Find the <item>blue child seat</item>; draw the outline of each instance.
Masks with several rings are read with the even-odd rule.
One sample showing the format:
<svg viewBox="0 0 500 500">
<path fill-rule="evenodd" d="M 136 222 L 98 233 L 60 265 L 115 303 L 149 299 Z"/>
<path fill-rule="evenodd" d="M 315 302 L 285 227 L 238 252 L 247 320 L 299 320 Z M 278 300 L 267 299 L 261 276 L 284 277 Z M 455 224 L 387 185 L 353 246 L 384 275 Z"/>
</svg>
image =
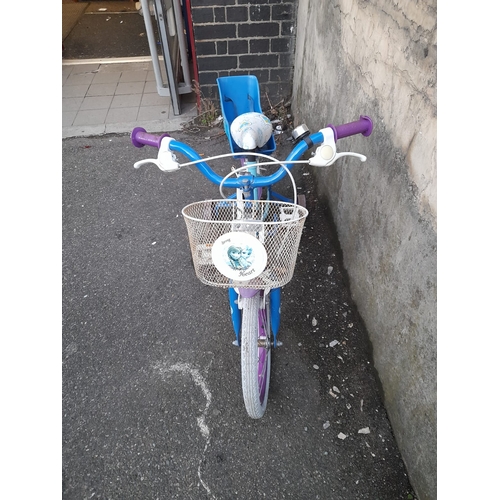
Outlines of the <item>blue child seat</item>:
<svg viewBox="0 0 500 500">
<path fill-rule="evenodd" d="M 233 153 L 238 152 L 245 152 L 234 141 L 231 136 L 230 129 L 231 124 L 236 117 L 247 112 L 253 112 L 262 113 L 258 80 L 254 75 L 242 75 L 217 78 L 221 107 L 224 123 L 224 129 L 227 136 Z M 274 136 L 272 136 L 262 148 L 257 149 L 257 152 L 264 154 L 270 154 L 275 151 L 276 147 Z"/>
</svg>

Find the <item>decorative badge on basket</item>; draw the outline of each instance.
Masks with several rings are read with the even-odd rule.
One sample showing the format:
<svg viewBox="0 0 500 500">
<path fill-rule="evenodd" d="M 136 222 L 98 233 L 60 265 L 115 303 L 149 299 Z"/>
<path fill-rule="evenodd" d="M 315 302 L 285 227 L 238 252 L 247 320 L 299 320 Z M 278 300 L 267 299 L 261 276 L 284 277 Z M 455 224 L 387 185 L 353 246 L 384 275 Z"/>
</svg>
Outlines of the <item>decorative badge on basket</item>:
<svg viewBox="0 0 500 500">
<path fill-rule="evenodd" d="M 220 273 L 229 278 L 238 281 L 248 281 L 260 275 L 264 270 L 267 264 L 267 253 L 263 244 L 255 237 L 247 233 L 241 232 L 231 232 L 221 235 L 214 243 L 212 249 L 212 262 Z"/>
</svg>

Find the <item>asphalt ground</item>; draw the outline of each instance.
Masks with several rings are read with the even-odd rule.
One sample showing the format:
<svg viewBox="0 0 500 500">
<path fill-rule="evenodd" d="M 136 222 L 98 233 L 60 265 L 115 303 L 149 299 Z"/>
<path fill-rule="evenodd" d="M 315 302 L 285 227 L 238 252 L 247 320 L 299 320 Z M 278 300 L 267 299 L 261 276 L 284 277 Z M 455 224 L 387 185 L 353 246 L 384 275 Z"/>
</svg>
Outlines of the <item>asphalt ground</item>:
<svg viewBox="0 0 500 500">
<path fill-rule="evenodd" d="M 234 346 L 226 290 L 209 287 L 198 281 L 192 268 L 187 232 L 180 210 L 189 203 L 219 196 L 218 187 L 209 183 L 193 165 L 168 174 L 151 165 L 133 169 L 134 161 L 157 156 L 153 148 L 134 148 L 126 134 L 64 139 L 62 145 L 62 357 L 62 496 L 64 500 L 249 499 L 391 500 L 415 498 L 383 404 L 379 383 L 373 365 L 368 337 L 350 294 L 336 237 L 323 200 L 318 199 L 310 166 L 297 166 L 293 169 L 299 192 L 306 195 L 308 212 L 293 280 L 283 288 L 280 339 L 284 345 L 273 351 L 271 383 L 267 411 L 261 420 L 248 419 L 241 395 L 239 348 Z M 227 153 L 226 140 L 220 129 L 204 130 L 171 134 L 208 156 Z M 291 146 L 282 136 L 278 142 L 278 157 L 283 158 Z M 223 173 L 235 162 L 231 159 L 212 164 Z M 286 178 L 278 188 L 290 195 L 290 183 Z"/>
</svg>

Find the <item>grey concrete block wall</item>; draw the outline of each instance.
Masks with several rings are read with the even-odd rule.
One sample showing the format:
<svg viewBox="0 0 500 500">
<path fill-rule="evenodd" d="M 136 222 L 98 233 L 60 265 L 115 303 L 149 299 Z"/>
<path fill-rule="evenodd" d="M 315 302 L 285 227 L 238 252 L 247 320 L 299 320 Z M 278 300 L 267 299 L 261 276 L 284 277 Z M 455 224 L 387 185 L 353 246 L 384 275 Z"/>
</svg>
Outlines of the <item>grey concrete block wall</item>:
<svg viewBox="0 0 500 500">
<path fill-rule="evenodd" d="M 218 92 L 216 82 L 217 77 L 247 74 L 254 74 L 258 79 L 260 84 L 262 107 L 267 110 L 269 103 L 276 105 L 280 100 L 291 98 L 295 41 L 295 32 L 297 0 L 254 0 L 250 1 L 236 0 L 191 0 L 191 10 L 195 40 L 196 60 L 198 69 L 200 89 L 204 97 L 212 100 L 218 105 Z"/>
<path fill-rule="evenodd" d="M 360 114 L 371 115 L 375 126 L 372 136 L 347 138 L 339 142 L 339 151 L 356 151 L 369 157 L 365 164 L 348 158 L 341 159 L 332 167 L 316 171 L 321 196 L 332 212 L 353 297 L 364 321 L 373 346 L 374 362 L 383 387 L 387 411 L 412 484 L 420 500 L 436 499 L 436 472 L 436 251 L 437 229 L 436 188 L 436 0 L 393 2 L 389 0 L 299 0 L 292 110 L 296 120 L 316 130 L 329 123 L 338 124 L 356 120 Z"/>
</svg>

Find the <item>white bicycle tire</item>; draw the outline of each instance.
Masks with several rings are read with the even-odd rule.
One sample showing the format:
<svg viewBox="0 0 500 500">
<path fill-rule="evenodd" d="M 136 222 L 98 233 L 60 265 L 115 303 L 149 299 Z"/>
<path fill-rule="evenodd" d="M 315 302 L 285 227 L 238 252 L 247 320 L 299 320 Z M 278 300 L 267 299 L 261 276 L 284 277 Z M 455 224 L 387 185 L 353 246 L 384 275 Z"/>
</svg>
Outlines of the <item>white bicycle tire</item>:
<svg viewBox="0 0 500 500">
<path fill-rule="evenodd" d="M 254 297 L 242 299 L 241 355 L 241 372 L 243 397 L 247 413 L 251 418 L 258 419 L 264 415 L 267 404 L 269 388 L 271 364 L 271 350 L 270 346 L 266 349 L 258 347 L 259 327 L 259 312 L 261 301 L 261 294 L 257 293 Z M 259 350 L 261 355 L 265 355 L 265 379 L 259 380 Z M 266 325 L 264 330 L 267 330 L 266 335 L 270 336 L 269 323 L 269 309 L 268 302 L 266 299 L 266 308 L 264 312 Z"/>
</svg>

